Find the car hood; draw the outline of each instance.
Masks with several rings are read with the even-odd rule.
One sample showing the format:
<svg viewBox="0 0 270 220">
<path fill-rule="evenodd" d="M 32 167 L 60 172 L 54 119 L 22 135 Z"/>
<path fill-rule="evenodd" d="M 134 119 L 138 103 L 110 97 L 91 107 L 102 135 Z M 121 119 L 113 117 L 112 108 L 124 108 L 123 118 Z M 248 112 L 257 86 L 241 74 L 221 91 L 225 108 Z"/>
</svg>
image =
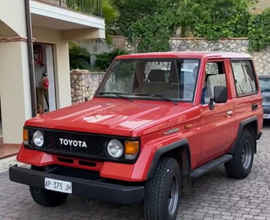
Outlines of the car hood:
<svg viewBox="0 0 270 220">
<path fill-rule="evenodd" d="M 43 114 L 42 115 L 26 121 L 25 126 L 40 127 L 51 129 L 64 130 L 104 134 L 115 135 L 130 136 L 133 130 L 147 125 L 160 123 L 166 121 L 183 113 L 193 106 L 190 104 L 181 104 L 175 105 L 171 102 L 147 101 L 135 100 L 131 102 L 127 100 L 123 100 L 97 99 L 51 112 Z"/>
</svg>

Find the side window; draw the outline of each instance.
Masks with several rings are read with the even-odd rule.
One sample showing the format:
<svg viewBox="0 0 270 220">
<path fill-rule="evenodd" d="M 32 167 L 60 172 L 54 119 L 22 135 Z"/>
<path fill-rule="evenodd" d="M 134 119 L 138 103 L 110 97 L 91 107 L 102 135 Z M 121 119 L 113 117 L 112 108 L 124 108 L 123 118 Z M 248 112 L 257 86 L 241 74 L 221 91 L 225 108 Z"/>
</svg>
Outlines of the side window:
<svg viewBox="0 0 270 220">
<path fill-rule="evenodd" d="M 252 67 L 251 61 L 233 61 L 231 62 L 234 75 L 235 82 L 237 95 L 239 96 L 243 96 L 250 95 L 256 92 L 257 92 L 257 88 L 255 75 L 254 71 Z"/>
<path fill-rule="evenodd" d="M 205 85 L 205 96 L 203 101 L 203 96 L 202 99 L 202 104 L 207 104 L 210 102 L 210 98 L 213 98 L 214 96 L 214 87 L 217 86 L 227 86 L 226 81 L 225 69 L 224 62 L 208 62 L 206 68 Z"/>
</svg>

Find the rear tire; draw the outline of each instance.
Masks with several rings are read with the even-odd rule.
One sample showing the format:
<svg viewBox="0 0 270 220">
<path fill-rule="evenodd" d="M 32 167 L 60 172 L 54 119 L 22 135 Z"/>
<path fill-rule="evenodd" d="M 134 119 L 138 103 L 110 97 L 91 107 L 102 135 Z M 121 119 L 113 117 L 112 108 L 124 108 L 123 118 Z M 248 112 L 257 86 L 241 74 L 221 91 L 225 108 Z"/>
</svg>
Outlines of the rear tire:
<svg viewBox="0 0 270 220">
<path fill-rule="evenodd" d="M 64 203 L 68 196 L 68 194 L 61 193 L 37 188 L 35 187 L 31 187 L 30 185 L 30 192 L 33 199 L 36 203 L 42 206 L 49 207 L 55 207 L 60 205 Z"/>
<path fill-rule="evenodd" d="M 180 169 L 178 163 L 175 159 L 166 157 L 161 159 L 156 169 L 153 177 L 147 181 L 146 186 L 145 197 L 143 205 L 144 213 L 145 220 L 175 220 L 177 215 L 180 201 L 181 183 L 181 174 Z"/>
<path fill-rule="evenodd" d="M 255 142 L 255 141 L 251 134 L 246 130 L 244 130 L 241 137 L 240 141 L 234 154 L 233 155 L 233 159 L 225 164 L 225 168 L 228 176 L 233 178 L 242 179 L 248 176 L 252 168 L 254 156 Z"/>
</svg>

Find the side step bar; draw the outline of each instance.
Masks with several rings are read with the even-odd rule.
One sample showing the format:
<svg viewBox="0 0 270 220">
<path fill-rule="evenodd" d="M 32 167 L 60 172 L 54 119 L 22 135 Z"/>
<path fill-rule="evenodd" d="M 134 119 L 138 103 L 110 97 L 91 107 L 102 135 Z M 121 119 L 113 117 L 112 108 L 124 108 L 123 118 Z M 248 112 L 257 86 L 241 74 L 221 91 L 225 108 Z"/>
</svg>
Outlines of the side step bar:
<svg viewBox="0 0 270 220">
<path fill-rule="evenodd" d="M 228 154 L 226 154 L 202 166 L 197 168 L 191 172 L 191 178 L 196 178 L 206 173 L 215 168 L 221 164 L 223 164 L 231 160 L 232 160 L 233 156 Z"/>
</svg>

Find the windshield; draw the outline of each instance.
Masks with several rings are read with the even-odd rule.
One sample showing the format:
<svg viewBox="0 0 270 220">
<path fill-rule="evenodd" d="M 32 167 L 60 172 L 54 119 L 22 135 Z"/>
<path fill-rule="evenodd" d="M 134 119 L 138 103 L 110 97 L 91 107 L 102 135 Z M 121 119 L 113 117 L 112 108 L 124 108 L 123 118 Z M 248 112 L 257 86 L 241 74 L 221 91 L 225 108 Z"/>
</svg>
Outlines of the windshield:
<svg viewBox="0 0 270 220">
<path fill-rule="evenodd" d="M 261 86 L 261 91 L 270 91 L 270 78 L 259 78 L 260 88 Z"/>
<path fill-rule="evenodd" d="M 106 96 L 114 96 L 119 98 L 119 94 L 135 98 L 150 98 L 161 97 L 177 101 L 193 102 L 195 87 L 200 61 L 197 59 L 184 59 L 154 60 L 131 60 L 116 60 L 108 72 L 105 79 L 102 83 L 97 92 L 97 96 L 101 97 Z"/>
</svg>

